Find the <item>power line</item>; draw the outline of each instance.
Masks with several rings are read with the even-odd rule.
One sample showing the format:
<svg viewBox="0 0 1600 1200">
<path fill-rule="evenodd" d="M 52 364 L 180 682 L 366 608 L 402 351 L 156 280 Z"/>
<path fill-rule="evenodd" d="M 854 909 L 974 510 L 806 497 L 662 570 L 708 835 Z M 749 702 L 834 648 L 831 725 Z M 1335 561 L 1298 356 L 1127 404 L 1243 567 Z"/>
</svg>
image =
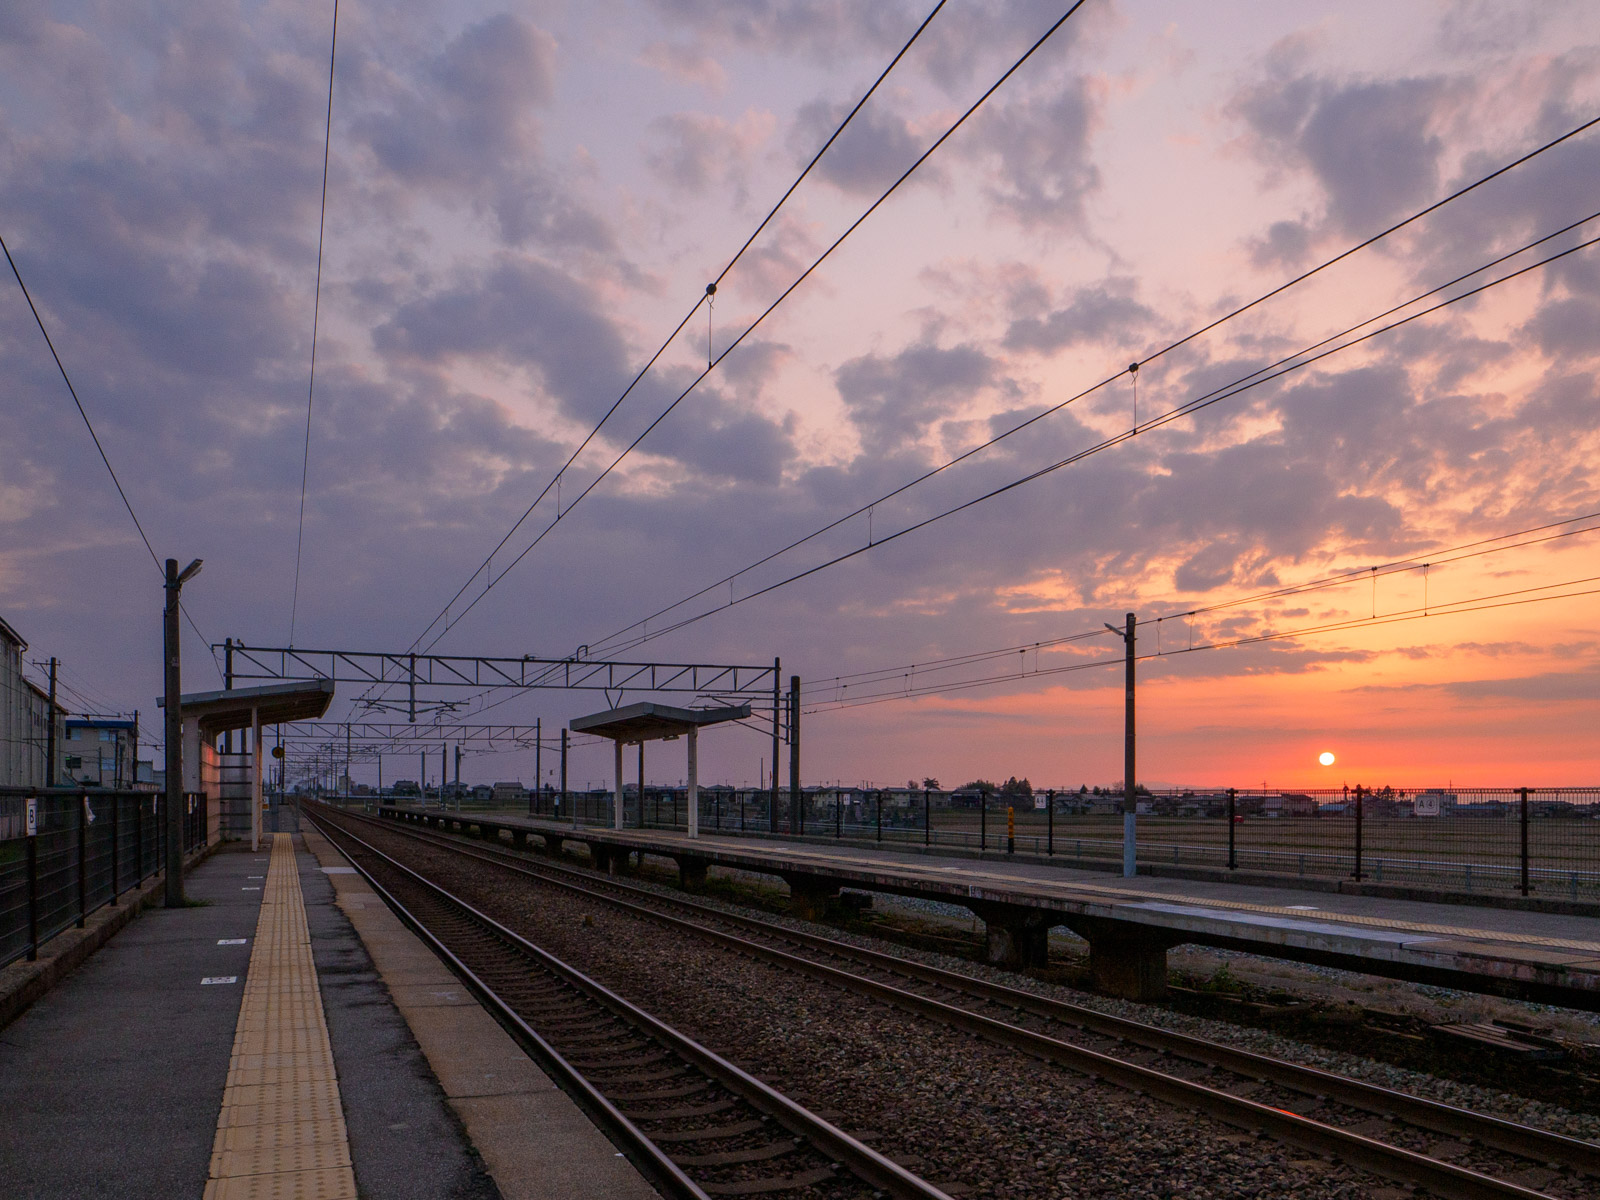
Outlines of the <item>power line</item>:
<svg viewBox="0 0 1600 1200">
<path fill-rule="evenodd" d="M 164 578 L 164 567 L 143 527 L 73 384 L 4 238 L 0 234 L 0 246 L 62 378 L 99 455 L 130 518 L 158 573 Z M 203 644 L 209 643 L 192 616 L 180 601 L 180 611 Z"/>
<path fill-rule="evenodd" d="M 1600 524 L 1573 529 L 1561 528 L 1600 518 L 1599 510 L 1526 529 L 1431 551 L 1425 563 L 1420 555 L 1375 566 L 1365 567 L 1143 620 L 1141 625 L 1159 627 L 1162 622 L 1229 610 L 1288 596 L 1296 596 L 1400 573 L 1444 566 L 1476 558 L 1600 531 Z M 813 681 L 809 688 L 813 699 L 833 689 L 837 693 L 852 687 L 867 687 L 900 679 L 903 689 L 914 686 L 910 681 L 920 675 L 924 676 L 1106 636 L 1107 631 L 1102 627 L 1035 641 L 939 659 L 844 674 Z M 1022 678 L 1041 672 L 1037 666 L 1034 672 L 1021 670 L 995 678 Z"/>
<path fill-rule="evenodd" d="M 486 595 L 490 589 L 513 569 L 663 421 L 734 350 L 740 345 L 883 204 L 1014 74 L 1077 12 L 1085 0 L 1078 1 L 1043 34 L 931 145 L 820 255 L 695 378 L 662 412 L 585 487 L 578 497 L 561 512 L 491 581 L 466 606 L 428 645 L 433 646 Z"/>
<path fill-rule="evenodd" d="M 641 638 L 611 648 L 610 643 L 687 603 L 735 582 L 739 577 L 827 533 L 1083 399 L 1094 394 L 1129 373 L 1123 369 L 994 436 L 754 562 L 616 632 L 590 644 L 596 653 L 622 652 L 650 638 Z M 1600 123 L 1599 116 L 1580 125 L 1331 258 L 1143 358 L 1134 366 L 1147 365 L 1226 323 L 1489 182 Z M 1595 213 L 1483 265 L 1364 322 L 1379 320 L 1437 291 L 1441 291 L 1600 216 Z M 1359 324 L 1300 352 L 1305 353 L 1360 328 Z M 1290 360 L 1281 359 L 1274 367 Z"/>
<path fill-rule="evenodd" d="M 1297 638 L 1357 628 L 1381 626 L 1437 617 L 1442 617 L 1600 594 L 1600 587 L 1552 595 L 1532 594 L 1600 582 L 1600 576 L 1592 576 L 1457 601 L 1418 607 L 1372 617 L 1354 618 L 1286 631 L 1274 631 L 1175 649 L 1136 655 L 1136 661 L 1145 662 L 1205 651 Z M 979 679 L 833 701 L 822 701 L 804 711 L 811 714 L 915 698 L 925 695 L 944 694 L 1021 679 L 1057 675 L 1124 663 L 1124 656 L 1119 654 L 1112 657 L 1025 672 L 1002 673 Z"/>
<path fill-rule="evenodd" d="M 444 633 L 465 615 L 465 610 L 452 621 L 448 619 L 449 610 L 481 574 L 486 576 L 485 593 L 511 568 L 492 578 L 487 575 L 493 558 L 510 540 L 521 526 L 564 476 L 609 420 L 721 283 L 863 107 L 940 11 L 947 0 L 939 0 L 926 17 L 840 123 L 716 277 L 600 419 L 507 532 L 412 644 L 414 649 L 440 621 L 445 621 Z"/>
<path fill-rule="evenodd" d="M 303 543 L 305 505 L 307 489 L 316 357 L 320 315 L 320 289 L 323 261 L 331 139 L 331 127 L 337 35 L 338 0 L 334 0 L 330 46 L 330 59 L 325 131 L 325 144 L 319 219 L 319 233 L 314 301 L 313 332 L 310 356 L 307 410 L 303 456 L 302 482 L 300 495 L 293 591 L 288 643 L 293 646 Z"/>
<path fill-rule="evenodd" d="M 1330 342 L 1437 293 L 1441 288 L 1431 289 L 1377 317 L 1371 318 L 1265 368 L 1259 369 L 1191 400 L 1130 429 L 1108 437 L 1072 455 L 889 534 L 869 540 L 866 544 L 842 553 L 741 596 L 733 597 L 715 607 L 651 631 L 645 631 L 619 644 L 614 644 L 623 633 L 638 628 L 680 606 L 723 586 L 729 586 L 741 575 L 759 566 L 839 525 L 845 517 L 743 569 L 644 619 L 593 644 L 595 652 L 603 654 L 620 653 L 781 588 L 861 555 L 1001 495 L 1130 440 L 1140 434 L 1160 427 L 1275 380 L 1467 299 L 1596 244 L 1600 237 L 1581 243 L 1355 338 L 1325 349 Z M 858 515 L 873 506 L 866 506 L 852 515 Z M 1089 391 L 1103 387 L 1102 382 Z M 1478 274 L 1484 267 L 1468 274 Z M 1495 261 L 1503 262 L 1508 255 Z"/>
</svg>

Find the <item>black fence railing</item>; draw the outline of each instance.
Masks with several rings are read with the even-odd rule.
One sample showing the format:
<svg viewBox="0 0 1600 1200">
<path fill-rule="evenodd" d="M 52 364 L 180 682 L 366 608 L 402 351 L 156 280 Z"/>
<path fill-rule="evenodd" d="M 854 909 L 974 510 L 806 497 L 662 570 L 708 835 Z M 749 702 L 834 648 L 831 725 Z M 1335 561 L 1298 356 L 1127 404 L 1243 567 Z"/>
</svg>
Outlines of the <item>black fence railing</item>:
<svg viewBox="0 0 1600 1200">
<path fill-rule="evenodd" d="M 0 788 L 0 967 L 23 957 L 36 958 L 40 944 L 76 923 L 81 927 L 89 914 L 160 872 L 166 860 L 165 797 L 154 793 L 97 789 L 26 789 Z M 198 793 L 185 796 L 184 845 L 186 854 L 208 841 L 207 805 Z M 29 807 L 33 809 L 33 834 L 29 833 Z"/>
</svg>

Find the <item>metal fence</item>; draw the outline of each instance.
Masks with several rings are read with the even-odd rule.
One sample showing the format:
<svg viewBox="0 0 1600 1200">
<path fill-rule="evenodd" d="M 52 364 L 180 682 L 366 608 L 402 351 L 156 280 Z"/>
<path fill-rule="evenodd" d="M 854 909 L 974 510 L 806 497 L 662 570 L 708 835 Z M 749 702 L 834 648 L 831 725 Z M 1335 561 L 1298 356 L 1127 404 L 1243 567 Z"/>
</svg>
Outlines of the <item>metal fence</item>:
<svg viewBox="0 0 1600 1200">
<path fill-rule="evenodd" d="M 0 788 L 0 967 L 23 957 L 34 960 L 42 943 L 74 924 L 82 927 L 88 914 L 159 873 L 166 860 L 165 797 L 153 793 L 96 789 L 27 789 Z M 206 805 L 198 795 L 187 795 L 184 825 L 185 853 L 205 844 L 208 834 Z M 30 801 L 35 815 L 33 836 L 27 832 Z"/>
</svg>

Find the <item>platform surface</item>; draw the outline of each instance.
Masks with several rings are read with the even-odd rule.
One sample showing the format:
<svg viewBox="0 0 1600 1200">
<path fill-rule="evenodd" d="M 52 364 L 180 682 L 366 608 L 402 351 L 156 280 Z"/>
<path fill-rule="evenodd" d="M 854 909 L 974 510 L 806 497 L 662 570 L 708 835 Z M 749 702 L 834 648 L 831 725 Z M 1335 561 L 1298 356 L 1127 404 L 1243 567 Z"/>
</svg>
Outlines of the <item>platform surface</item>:
<svg viewBox="0 0 1600 1200">
<path fill-rule="evenodd" d="M 223 1131 L 247 1126 L 223 1115 L 231 1075 L 234 1117 L 270 1079 L 287 1084 L 276 1098 L 289 1116 L 271 1123 L 282 1133 L 300 1123 L 305 1147 L 338 1146 L 327 1127 L 342 1119 L 345 1148 L 300 1153 L 308 1168 L 345 1155 L 361 1195 L 409 1200 L 489 1200 L 499 1194 L 476 1156 L 364 948 L 333 900 L 328 878 L 304 851 L 287 859 L 286 869 L 297 872 L 307 941 L 279 965 L 288 969 L 275 983 L 263 974 L 264 960 L 252 964 L 269 864 L 266 846 L 260 854 L 224 848 L 189 873 L 185 888 L 198 907 L 147 911 L 0 1034 L 0 1191 L 8 1200 L 169 1199 L 205 1194 Z M 333 1066 L 235 1055 L 236 1037 L 261 1025 L 258 1014 L 239 1020 L 254 971 L 256 989 L 276 989 L 307 1023 L 324 1026 Z M 313 1113 L 326 1086 L 326 1074 L 338 1078 L 334 1110 Z M 329 1197 L 350 1194 L 346 1182 L 328 1175 Z M 212 1194 L 253 1194 L 239 1182 Z M 305 979 L 314 973 L 320 984 L 320 994 L 304 990 Z M 258 1048 L 252 1054 L 293 1053 L 280 1045 Z M 235 1133 L 230 1142 L 242 1150 L 248 1137 Z M 319 1194 L 303 1190 L 265 1194 Z"/>
<path fill-rule="evenodd" d="M 714 865 L 782 875 L 804 875 L 838 886 L 889 892 L 966 905 L 972 901 L 1054 911 L 1062 916 L 1100 918 L 1144 926 L 1179 944 L 1195 942 L 1390 974 L 1411 973 L 1424 980 L 1593 1008 L 1600 1005 L 1600 918 L 1217 882 L 1144 877 L 1125 879 L 1098 872 L 1029 861 L 976 860 L 844 842 L 835 845 L 704 833 L 692 841 L 681 831 L 600 829 L 500 813 L 444 813 L 431 809 L 426 815 L 558 835 L 569 840 L 672 857 L 693 856 Z"/>
</svg>

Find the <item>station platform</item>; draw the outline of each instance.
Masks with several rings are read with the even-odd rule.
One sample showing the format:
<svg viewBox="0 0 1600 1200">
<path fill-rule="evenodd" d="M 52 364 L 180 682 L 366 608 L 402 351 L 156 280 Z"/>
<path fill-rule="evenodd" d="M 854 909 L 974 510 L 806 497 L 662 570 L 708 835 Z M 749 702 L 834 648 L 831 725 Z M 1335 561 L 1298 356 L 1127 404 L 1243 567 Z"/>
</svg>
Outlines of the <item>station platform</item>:
<svg viewBox="0 0 1600 1200">
<path fill-rule="evenodd" d="M 788 884 L 795 915 L 814 917 L 842 887 L 955 903 L 985 921 L 990 961 L 1011 966 L 1043 965 L 1050 928 L 1064 925 L 1089 942 L 1091 972 L 1101 991 L 1134 999 L 1156 999 L 1165 990 L 1167 949 L 1182 944 L 1207 945 L 1420 982 L 1589 1010 L 1600 1011 L 1600 917 L 1331 893 L 1316 893 L 1250 884 L 1139 877 L 1128 879 L 1036 861 L 977 860 L 846 843 L 824 845 L 780 839 L 655 830 L 612 830 L 499 813 L 475 814 L 390 806 L 382 815 L 542 840 L 550 847 L 581 842 L 602 868 L 641 853 L 674 859 L 684 885 L 694 888 L 712 865 L 778 876 Z"/>
<path fill-rule="evenodd" d="M 226 847 L 193 869 L 184 880 L 193 907 L 149 910 L 0 1033 L 0 1193 L 17 1199 L 298 1197 L 333 1200 L 357 1197 L 478 1200 L 598 1196 L 643 1200 L 656 1194 L 318 834 L 269 834 L 260 853 Z"/>
</svg>

